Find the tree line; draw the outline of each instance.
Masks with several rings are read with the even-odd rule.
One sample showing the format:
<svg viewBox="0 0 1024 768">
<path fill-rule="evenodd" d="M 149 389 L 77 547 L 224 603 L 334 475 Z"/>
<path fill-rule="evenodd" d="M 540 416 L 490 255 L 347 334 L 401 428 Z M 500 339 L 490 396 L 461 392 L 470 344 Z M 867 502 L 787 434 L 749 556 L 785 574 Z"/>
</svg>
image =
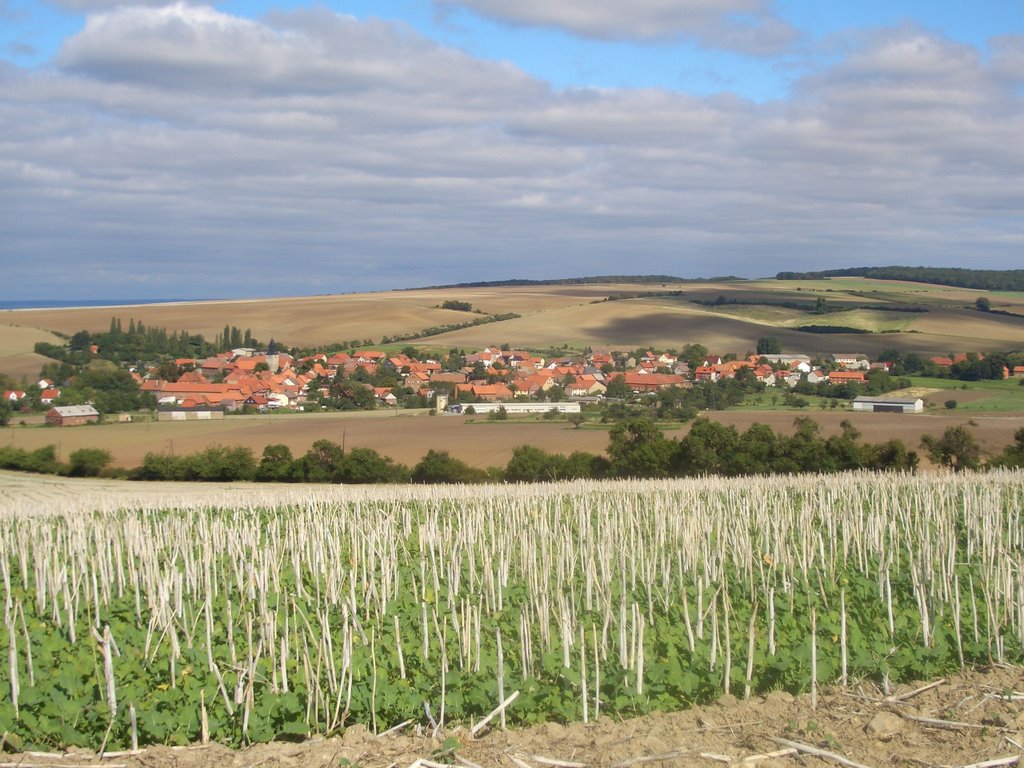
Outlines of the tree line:
<svg viewBox="0 0 1024 768">
<path fill-rule="evenodd" d="M 476 468 L 444 451 L 430 450 L 413 468 L 400 464 L 370 448 L 346 449 L 331 440 L 316 440 L 304 455 L 296 457 L 284 444 L 267 445 L 258 460 L 251 448 L 214 445 L 192 454 L 147 453 L 141 465 L 130 470 L 111 469 L 111 453 L 105 449 L 85 448 L 72 452 L 67 463 L 62 463 L 53 444 L 31 451 L 10 446 L 0 449 L 0 469 L 74 476 L 111 476 L 134 480 L 283 482 L 288 483 L 443 483 L 536 482 L 582 479 L 657 478 L 845 472 L 854 470 L 915 471 L 920 457 L 897 438 L 881 443 L 867 443 L 849 421 L 843 421 L 841 434 L 824 437 L 816 421 L 798 416 L 793 435 L 781 434 L 758 422 L 743 431 L 700 417 L 682 438 L 669 438 L 652 422 L 644 418 L 621 423 L 611 428 L 606 456 L 580 451 L 568 455 L 549 453 L 530 445 L 517 446 L 505 467 Z M 1012 444 L 983 464 L 979 445 L 965 426 L 949 427 L 941 437 L 926 435 L 920 445 L 933 463 L 957 471 L 987 467 L 1024 468 L 1024 428 L 1019 429 Z"/>
<path fill-rule="evenodd" d="M 984 290 L 1019 291 L 1024 290 L 1024 270 L 985 270 L 964 268 L 908 266 L 884 266 L 882 267 L 858 267 L 805 272 L 785 271 L 777 273 L 776 278 L 780 280 L 812 280 L 833 277 L 861 277 L 888 280 L 909 281 Z"/>
<path fill-rule="evenodd" d="M 120 318 L 113 317 L 107 332 L 77 331 L 64 346 L 41 341 L 35 345 L 34 352 L 70 366 L 81 366 L 96 358 L 119 363 L 137 363 L 170 357 L 202 359 L 232 348 L 262 346 L 249 329 L 241 329 L 227 324 L 211 343 L 201 334 L 194 334 L 183 330 L 168 332 L 165 328 L 146 325 L 131 318 L 126 329 Z M 92 353 L 93 345 L 98 349 Z"/>
</svg>

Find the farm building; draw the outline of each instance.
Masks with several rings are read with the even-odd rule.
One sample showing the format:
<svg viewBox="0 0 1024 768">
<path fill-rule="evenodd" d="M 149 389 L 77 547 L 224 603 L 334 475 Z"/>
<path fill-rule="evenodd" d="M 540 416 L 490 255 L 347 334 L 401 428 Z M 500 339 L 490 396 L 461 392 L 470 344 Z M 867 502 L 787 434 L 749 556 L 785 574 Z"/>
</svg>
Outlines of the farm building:
<svg viewBox="0 0 1024 768">
<path fill-rule="evenodd" d="M 47 424 L 61 427 L 76 426 L 88 423 L 96 423 L 99 419 L 99 412 L 92 405 L 75 405 L 71 406 L 59 406 L 51 408 L 46 415 Z"/>
<path fill-rule="evenodd" d="M 173 409 L 159 410 L 157 416 L 158 421 L 196 421 L 219 420 L 224 418 L 225 413 L 222 409 L 202 408 L 191 409 L 179 408 Z"/>
<path fill-rule="evenodd" d="M 922 398 L 895 398 L 860 396 L 853 399 L 853 411 L 908 413 L 918 413 L 923 411 L 924 404 Z"/>
<path fill-rule="evenodd" d="M 450 405 L 447 410 L 451 413 L 464 413 L 471 405 L 476 414 L 489 414 L 497 411 L 503 406 L 508 415 L 531 414 L 543 414 L 555 410 L 559 413 L 580 413 L 580 406 L 579 402 L 562 402 L 550 403 L 528 402 L 493 402 L 489 403 L 468 403 L 464 404 L 458 403 Z"/>
</svg>

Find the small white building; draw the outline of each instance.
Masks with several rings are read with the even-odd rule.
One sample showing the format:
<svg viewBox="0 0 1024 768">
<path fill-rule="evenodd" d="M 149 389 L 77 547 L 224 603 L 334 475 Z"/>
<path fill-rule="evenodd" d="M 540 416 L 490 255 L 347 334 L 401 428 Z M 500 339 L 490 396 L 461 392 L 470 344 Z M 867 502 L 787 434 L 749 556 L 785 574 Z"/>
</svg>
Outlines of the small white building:
<svg viewBox="0 0 1024 768">
<path fill-rule="evenodd" d="M 924 401 L 920 398 L 904 398 L 859 396 L 853 400 L 853 411 L 872 412 L 913 413 L 924 412 Z"/>
<path fill-rule="evenodd" d="M 833 360 L 837 365 L 846 370 L 870 370 L 870 363 L 866 355 L 862 354 L 836 353 L 832 355 Z"/>
</svg>

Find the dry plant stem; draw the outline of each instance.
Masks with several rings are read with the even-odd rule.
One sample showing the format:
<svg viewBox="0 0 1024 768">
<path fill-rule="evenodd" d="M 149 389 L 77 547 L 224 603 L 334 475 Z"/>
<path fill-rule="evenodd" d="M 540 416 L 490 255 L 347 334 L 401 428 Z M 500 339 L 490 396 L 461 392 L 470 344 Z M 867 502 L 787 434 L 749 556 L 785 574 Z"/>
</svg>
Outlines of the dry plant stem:
<svg viewBox="0 0 1024 768">
<path fill-rule="evenodd" d="M 844 766 L 848 768 L 871 768 L 868 766 L 856 762 L 835 753 L 809 745 L 777 737 L 769 737 L 773 741 L 787 747 L 793 748 L 799 752 L 823 758 Z"/>
<path fill-rule="evenodd" d="M 505 697 L 504 676 L 504 660 L 502 638 L 500 629 L 496 629 L 497 676 L 498 698 L 504 701 Z M 500 707 L 500 729 L 504 731 L 506 728 L 506 720 L 505 707 Z"/>
<path fill-rule="evenodd" d="M 1015 755 L 978 762 L 963 766 L 963 768 L 999 768 L 1002 766 L 1019 765 L 1021 759 L 1021 755 Z"/>
<path fill-rule="evenodd" d="M 798 750 L 794 748 L 785 748 L 770 752 L 750 755 L 742 758 L 741 763 L 744 765 L 752 765 L 765 760 L 791 756 L 797 754 Z"/>
<path fill-rule="evenodd" d="M 971 729 L 982 730 L 993 730 L 993 726 L 940 719 L 916 716 L 908 715 L 910 714 L 898 713 L 905 719 L 927 726 L 952 730 L 967 730 Z M 1003 730 L 996 727 L 994 730 Z"/>
<path fill-rule="evenodd" d="M 578 762 L 556 759 L 534 754 L 530 754 L 528 758 L 542 765 L 551 766 L 555 768 L 586 768 L 586 764 Z"/>
<path fill-rule="evenodd" d="M 884 700 L 888 702 L 902 702 L 907 701 L 921 694 L 945 684 L 947 681 L 946 677 L 904 693 L 887 696 Z"/>
<path fill-rule="evenodd" d="M 136 751 L 139 749 L 138 742 L 138 727 L 136 710 L 133 701 L 129 706 L 130 730 L 131 751 Z"/>
<path fill-rule="evenodd" d="M 9 639 L 9 680 L 10 692 L 15 720 L 19 717 L 19 697 L 20 693 L 18 673 L 17 646 L 16 633 L 10 616 L 8 615 L 6 623 Z"/>
<path fill-rule="evenodd" d="M 619 761 L 610 765 L 609 768 L 628 768 L 631 766 L 654 762 L 667 762 L 681 759 L 693 754 L 690 750 L 680 749 L 654 755 L 634 757 Z"/>
<path fill-rule="evenodd" d="M 496 716 L 506 711 L 507 707 L 521 694 L 517 689 L 497 707 L 475 725 L 471 728 L 470 735 L 474 737 Z"/>
</svg>

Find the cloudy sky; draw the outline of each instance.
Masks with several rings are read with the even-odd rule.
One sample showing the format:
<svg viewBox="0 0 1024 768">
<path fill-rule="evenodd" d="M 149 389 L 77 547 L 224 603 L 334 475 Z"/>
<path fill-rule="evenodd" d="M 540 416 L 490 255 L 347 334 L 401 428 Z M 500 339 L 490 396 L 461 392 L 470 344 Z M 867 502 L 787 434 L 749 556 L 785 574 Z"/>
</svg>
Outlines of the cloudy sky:
<svg viewBox="0 0 1024 768">
<path fill-rule="evenodd" d="M 862 0 L 840 3 L 805 0 L 357 0 L 228 0 L 214 4 L 152 0 L 0 0 L 0 300 L 48 298 L 186 298 L 297 295 L 383 289 L 472 280 L 664 273 L 688 277 L 881 264 L 912 264 L 1014 268 L 1024 267 L 1024 4 L 1019 0 Z"/>
</svg>

